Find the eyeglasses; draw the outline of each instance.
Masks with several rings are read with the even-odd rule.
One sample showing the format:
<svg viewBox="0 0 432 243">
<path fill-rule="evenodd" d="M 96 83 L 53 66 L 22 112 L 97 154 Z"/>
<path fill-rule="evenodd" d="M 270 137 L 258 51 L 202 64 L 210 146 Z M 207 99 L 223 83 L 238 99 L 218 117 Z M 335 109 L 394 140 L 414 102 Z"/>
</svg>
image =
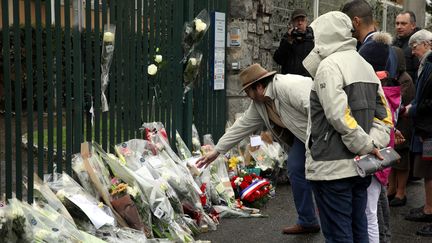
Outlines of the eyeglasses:
<svg viewBox="0 0 432 243">
<path fill-rule="evenodd" d="M 422 43 L 413 43 L 415 44 L 411 44 L 410 47 L 413 51 L 414 48 L 415 50 L 417 46 L 421 44 Z"/>
</svg>

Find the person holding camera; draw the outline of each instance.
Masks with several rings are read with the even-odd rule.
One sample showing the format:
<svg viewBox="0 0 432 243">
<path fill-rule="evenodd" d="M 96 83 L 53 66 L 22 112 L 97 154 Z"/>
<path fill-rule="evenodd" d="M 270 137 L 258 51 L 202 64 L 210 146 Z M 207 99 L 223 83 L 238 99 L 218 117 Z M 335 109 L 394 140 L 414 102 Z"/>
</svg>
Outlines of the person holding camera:
<svg viewBox="0 0 432 243">
<path fill-rule="evenodd" d="M 302 62 L 304 59 L 314 47 L 314 39 L 313 30 L 308 25 L 308 21 L 307 16 L 305 10 L 301 9 L 297 9 L 293 11 L 287 33 L 284 34 L 281 41 L 280 40 L 280 45 L 273 55 L 275 62 L 282 66 L 281 74 L 297 74 L 310 77 L 310 75 L 303 65 Z"/>
</svg>

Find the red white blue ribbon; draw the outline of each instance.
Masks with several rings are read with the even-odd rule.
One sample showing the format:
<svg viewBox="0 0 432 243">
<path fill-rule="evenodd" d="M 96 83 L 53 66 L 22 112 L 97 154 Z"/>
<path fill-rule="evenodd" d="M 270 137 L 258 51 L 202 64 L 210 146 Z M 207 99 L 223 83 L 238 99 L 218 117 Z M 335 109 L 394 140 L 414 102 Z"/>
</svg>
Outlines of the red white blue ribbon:
<svg viewBox="0 0 432 243">
<path fill-rule="evenodd" d="M 270 184 L 269 183 L 267 180 L 257 180 L 243 190 L 241 191 L 240 195 L 242 200 L 245 199 L 249 198 L 254 192 L 259 190 L 263 187 Z"/>
</svg>

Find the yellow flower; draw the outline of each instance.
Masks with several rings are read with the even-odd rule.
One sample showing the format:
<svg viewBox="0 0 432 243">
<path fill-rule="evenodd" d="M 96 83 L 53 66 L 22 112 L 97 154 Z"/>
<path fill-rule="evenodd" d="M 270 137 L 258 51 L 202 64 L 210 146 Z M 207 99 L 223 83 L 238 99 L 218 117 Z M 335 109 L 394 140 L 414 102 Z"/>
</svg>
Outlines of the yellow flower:
<svg viewBox="0 0 432 243">
<path fill-rule="evenodd" d="M 229 168 L 233 169 L 234 168 L 236 167 L 239 162 L 239 161 L 238 157 L 231 157 L 228 162 L 229 162 Z"/>
</svg>

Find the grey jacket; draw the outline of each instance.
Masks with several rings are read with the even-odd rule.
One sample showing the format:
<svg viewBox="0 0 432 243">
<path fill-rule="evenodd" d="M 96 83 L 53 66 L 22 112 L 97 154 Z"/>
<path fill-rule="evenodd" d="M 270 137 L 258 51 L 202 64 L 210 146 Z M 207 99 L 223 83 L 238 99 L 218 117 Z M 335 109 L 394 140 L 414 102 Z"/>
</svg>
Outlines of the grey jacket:
<svg viewBox="0 0 432 243">
<path fill-rule="evenodd" d="M 309 106 L 309 97 L 312 84 L 311 78 L 299 75 L 287 74 L 286 75 L 276 74 L 271 82 L 266 87 L 265 95 L 274 100 L 277 112 L 280 116 L 282 121 L 286 128 L 292 132 L 297 138 L 304 142 L 306 138 L 307 118 Z M 244 138 L 264 125 L 272 132 L 273 135 L 277 140 L 278 136 L 274 131 L 268 116 L 265 105 L 260 102 L 252 102 L 243 115 L 227 131 L 220 139 L 215 147 L 218 152 L 225 153 Z M 278 141 L 283 144 L 287 141 Z"/>
<path fill-rule="evenodd" d="M 308 125 L 308 139 L 306 143 L 306 178 L 310 180 L 333 180 L 356 176 L 358 175 L 353 158 L 357 155 L 363 155 L 371 152 L 375 146 L 382 147 L 387 146 L 390 138 L 390 130 L 392 123 L 390 110 L 387 104 L 381 84 L 372 67 L 356 51 L 356 40 L 351 36 L 352 23 L 350 17 L 340 12 L 335 11 L 322 15 L 311 24 L 315 32 L 316 46 L 303 62 L 305 66 L 315 78 L 310 97 L 310 113 Z"/>
</svg>

